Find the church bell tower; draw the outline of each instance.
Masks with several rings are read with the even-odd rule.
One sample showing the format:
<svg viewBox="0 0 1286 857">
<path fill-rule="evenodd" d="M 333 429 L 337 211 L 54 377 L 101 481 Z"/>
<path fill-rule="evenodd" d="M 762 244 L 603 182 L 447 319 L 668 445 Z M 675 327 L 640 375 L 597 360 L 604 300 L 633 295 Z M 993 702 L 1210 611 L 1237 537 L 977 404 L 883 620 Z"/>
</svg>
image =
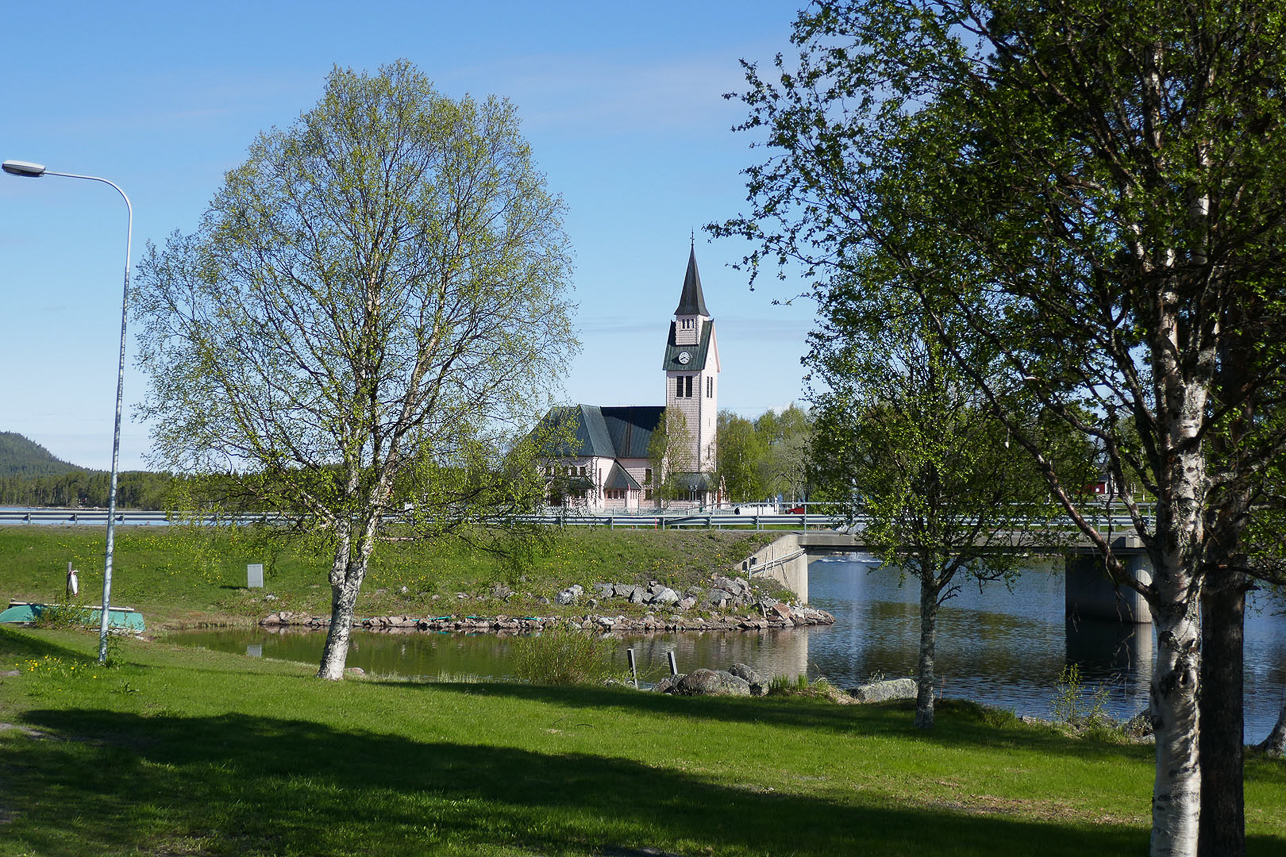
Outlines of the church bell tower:
<svg viewBox="0 0 1286 857">
<path fill-rule="evenodd" d="M 717 464 L 717 446 L 716 442 L 719 360 L 713 320 L 706 307 L 695 257 L 695 245 L 693 241 L 679 302 L 670 328 L 663 366 L 666 376 L 666 419 L 672 427 L 677 423 L 667 417 L 681 414 L 686 443 L 677 443 L 679 438 L 670 438 L 672 467 L 681 472 L 713 473 Z"/>
</svg>

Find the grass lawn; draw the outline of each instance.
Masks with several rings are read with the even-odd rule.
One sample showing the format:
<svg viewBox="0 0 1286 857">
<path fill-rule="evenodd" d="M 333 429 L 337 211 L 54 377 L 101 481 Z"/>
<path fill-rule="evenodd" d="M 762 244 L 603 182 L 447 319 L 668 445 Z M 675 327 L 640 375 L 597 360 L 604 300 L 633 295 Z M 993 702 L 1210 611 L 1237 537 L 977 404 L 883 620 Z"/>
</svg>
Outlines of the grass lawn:
<svg viewBox="0 0 1286 857">
<path fill-rule="evenodd" d="M 0 679 L 0 751 L 0 855 L 625 855 L 665 853 L 688 855 L 1105 855 L 1146 853 L 1153 758 L 1151 748 L 1086 738 L 1075 739 L 967 704 L 945 703 L 932 733 L 918 733 L 904 707 L 842 706 L 812 698 L 680 698 L 613 688 L 552 689 L 520 684 L 424 684 L 377 677 L 328 684 L 311 677 L 316 666 L 259 660 L 130 640 L 121 643 L 116 668 L 94 664 L 96 636 L 85 632 L 0 629 L 0 668 L 19 672 Z M 1286 852 L 1286 763 L 1253 758 L 1246 767 L 1250 854 L 1264 856 Z"/>
<path fill-rule="evenodd" d="M 540 602 L 573 583 L 662 581 L 679 589 L 708 582 L 710 571 L 728 569 L 774 538 L 773 533 L 700 531 L 633 532 L 621 530 L 569 528 L 549 531 L 541 544 L 520 562 L 512 563 L 463 543 L 391 542 L 379 545 L 358 601 L 358 615 L 556 615 L 560 608 Z M 115 605 L 135 607 L 144 613 L 150 631 L 212 623 L 253 622 L 278 609 L 330 615 L 330 590 L 326 579 L 331 559 L 324 548 L 270 539 L 252 528 L 228 529 L 130 526 L 116 529 L 112 600 Z M 67 562 L 79 569 L 82 603 L 100 603 L 106 531 L 102 528 L 49 526 L 0 526 L 0 597 L 42 602 L 63 600 Z M 265 564 L 265 590 L 246 590 L 246 564 Z M 629 613 L 632 607 L 614 601 L 613 613 Z M 494 595 L 498 585 L 514 591 L 507 599 Z M 640 616 L 648 608 L 637 604 L 633 608 Z"/>
</svg>

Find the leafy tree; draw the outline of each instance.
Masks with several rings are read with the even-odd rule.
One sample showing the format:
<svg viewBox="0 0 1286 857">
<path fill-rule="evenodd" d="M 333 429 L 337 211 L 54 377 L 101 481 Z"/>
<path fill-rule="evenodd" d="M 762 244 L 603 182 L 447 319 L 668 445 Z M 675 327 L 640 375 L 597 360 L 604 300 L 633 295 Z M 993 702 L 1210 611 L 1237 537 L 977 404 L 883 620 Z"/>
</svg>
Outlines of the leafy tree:
<svg viewBox="0 0 1286 857">
<path fill-rule="evenodd" d="M 266 510 L 291 516 L 331 548 L 332 617 L 318 676 L 342 679 L 356 599 L 388 514 L 398 513 L 416 536 L 439 536 L 537 503 L 544 487 L 534 464 L 537 443 L 516 441 L 548 404 L 542 398 L 576 346 L 570 325 L 568 241 L 562 230 L 563 206 L 536 169 L 513 107 L 503 100 L 449 100 L 407 61 L 398 61 L 373 75 L 335 68 L 321 100 L 289 128 L 260 134 L 243 165 L 230 171 L 197 230 L 150 248 L 139 269 L 137 302 L 141 363 L 152 380 L 142 412 L 152 422 L 155 454 L 177 471 L 253 475 L 236 481 Z M 410 510 L 393 503 L 394 482 L 410 486 Z"/>
<path fill-rule="evenodd" d="M 1282 395 L 1286 304 L 1281 294 L 1286 167 L 1280 94 L 1286 86 L 1286 20 L 1275 5 L 1249 2 L 1066 0 L 1058 3 L 856 0 L 814 3 L 795 23 L 798 60 L 781 58 L 771 77 L 748 65 L 748 129 L 765 129 L 770 155 L 747 171 L 752 213 L 715 228 L 756 242 L 747 262 L 800 260 L 808 271 L 849 269 L 861 258 L 878 258 L 900 274 L 883 281 L 923 301 L 956 364 L 985 394 L 1073 521 L 1101 552 L 1116 583 L 1138 590 L 1151 605 L 1159 641 L 1151 687 L 1157 761 L 1153 801 L 1153 854 L 1207 854 L 1243 854 L 1239 633 L 1245 590 L 1242 537 L 1265 466 L 1281 452 L 1286 433 L 1263 413 Z M 1154 517 L 1141 512 L 1138 495 L 1121 498 L 1152 563 L 1152 580 L 1134 578 L 1059 474 L 1048 450 L 1004 404 L 1018 389 L 1100 447 L 1116 484 L 1138 483 L 1157 506 Z M 1002 373 L 989 376 L 968 362 L 972 340 L 988 341 L 1002 359 Z"/>
<path fill-rule="evenodd" d="M 717 431 L 719 455 L 716 475 L 725 487 L 730 500 L 735 503 L 762 499 L 766 494 L 761 474 L 761 466 L 765 453 L 764 445 L 756 430 L 756 424 L 725 409 L 718 413 Z"/>
<path fill-rule="evenodd" d="M 807 361 L 827 389 L 817 395 L 812 480 L 818 495 L 864 521 L 864 536 L 872 553 L 918 581 L 920 628 L 915 726 L 925 729 L 933 727 L 938 609 L 957 593 L 965 581 L 1009 580 L 1025 560 L 1025 549 L 1047 542 L 1051 535 L 1042 530 L 1054 511 L 1043 482 L 1024 453 L 1011 445 L 994 408 L 950 360 L 937 332 L 914 313 L 855 325 L 855 318 L 869 319 L 887 308 L 889 294 L 875 278 L 843 278 L 819 289 L 821 329 L 810 336 L 812 347 Z"/>
<path fill-rule="evenodd" d="M 663 422 L 651 433 L 647 453 L 653 474 L 654 498 L 659 508 L 668 508 L 674 501 L 687 498 L 689 489 L 687 480 L 697 471 L 693 454 L 694 444 L 684 415 L 678 408 L 665 408 Z"/>
<path fill-rule="evenodd" d="M 760 467 L 760 478 L 768 495 L 779 495 L 795 500 L 805 498 L 807 487 L 807 467 L 812 429 L 812 420 L 808 413 L 793 403 L 779 413 L 769 409 L 755 421 L 755 430 L 765 450 Z"/>
</svg>

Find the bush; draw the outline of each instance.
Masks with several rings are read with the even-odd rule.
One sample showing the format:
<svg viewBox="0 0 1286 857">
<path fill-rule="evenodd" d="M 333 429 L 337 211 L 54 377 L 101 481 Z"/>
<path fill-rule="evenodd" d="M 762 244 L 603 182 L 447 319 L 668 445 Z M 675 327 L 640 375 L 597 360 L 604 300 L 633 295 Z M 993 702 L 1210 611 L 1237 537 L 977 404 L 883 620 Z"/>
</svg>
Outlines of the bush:
<svg viewBox="0 0 1286 857">
<path fill-rule="evenodd" d="M 612 658 L 614 647 L 611 641 L 576 630 L 559 628 L 554 630 L 515 639 L 515 673 L 520 679 L 538 684 L 553 685 L 568 685 L 597 683 L 615 676 Z"/>
</svg>

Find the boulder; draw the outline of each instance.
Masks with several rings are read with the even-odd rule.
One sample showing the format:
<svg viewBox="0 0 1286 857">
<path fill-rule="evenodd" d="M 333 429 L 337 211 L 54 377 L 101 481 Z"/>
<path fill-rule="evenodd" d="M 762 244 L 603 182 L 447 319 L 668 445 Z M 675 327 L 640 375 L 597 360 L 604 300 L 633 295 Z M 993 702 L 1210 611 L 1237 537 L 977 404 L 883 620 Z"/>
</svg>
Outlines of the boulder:
<svg viewBox="0 0 1286 857">
<path fill-rule="evenodd" d="M 864 703 L 903 699 L 915 699 L 917 694 L 917 682 L 911 678 L 900 678 L 874 682 L 862 685 L 852 691 L 852 695 L 856 701 Z"/>
<path fill-rule="evenodd" d="M 561 605 L 567 605 L 574 604 L 585 590 L 579 584 L 575 584 L 557 593 L 555 597 L 555 602 Z"/>
<path fill-rule="evenodd" d="M 668 587 L 659 587 L 659 591 L 655 592 L 649 600 L 649 603 L 661 605 L 667 605 L 679 602 L 680 598 L 678 594 Z"/>
<path fill-rule="evenodd" d="M 676 675 L 666 676 L 658 682 L 653 688 L 654 692 L 665 693 L 674 693 L 674 689 L 680 681 L 686 677 L 685 673 Z"/>
<path fill-rule="evenodd" d="M 641 587 L 632 587 L 632 590 L 629 596 L 629 602 L 633 604 L 640 604 L 644 603 L 646 596 L 645 590 Z"/>
<path fill-rule="evenodd" d="M 676 608 L 680 610 L 688 610 L 693 608 L 698 603 L 695 597 L 687 596 L 676 602 Z"/>
<path fill-rule="evenodd" d="M 629 598 L 636 587 L 630 584 L 618 583 L 613 586 L 613 591 L 612 596 L 620 598 Z"/>
<path fill-rule="evenodd" d="M 731 674 L 744 680 L 749 684 L 751 695 L 756 696 L 766 695 L 768 691 L 768 683 L 751 667 L 742 663 L 735 663 L 728 670 Z"/>
<path fill-rule="evenodd" d="M 705 669 L 698 669 L 686 676 L 674 686 L 673 693 L 677 695 L 718 695 L 751 696 L 750 682 L 727 671 L 716 671 Z"/>
<path fill-rule="evenodd" d="M 614 596 L 615 592 L 615 585 L 608 583 L 598 583 L 600 584 L 595 584 L 591 587 L 599 598 L 610 598 Z"/>
</svg>

